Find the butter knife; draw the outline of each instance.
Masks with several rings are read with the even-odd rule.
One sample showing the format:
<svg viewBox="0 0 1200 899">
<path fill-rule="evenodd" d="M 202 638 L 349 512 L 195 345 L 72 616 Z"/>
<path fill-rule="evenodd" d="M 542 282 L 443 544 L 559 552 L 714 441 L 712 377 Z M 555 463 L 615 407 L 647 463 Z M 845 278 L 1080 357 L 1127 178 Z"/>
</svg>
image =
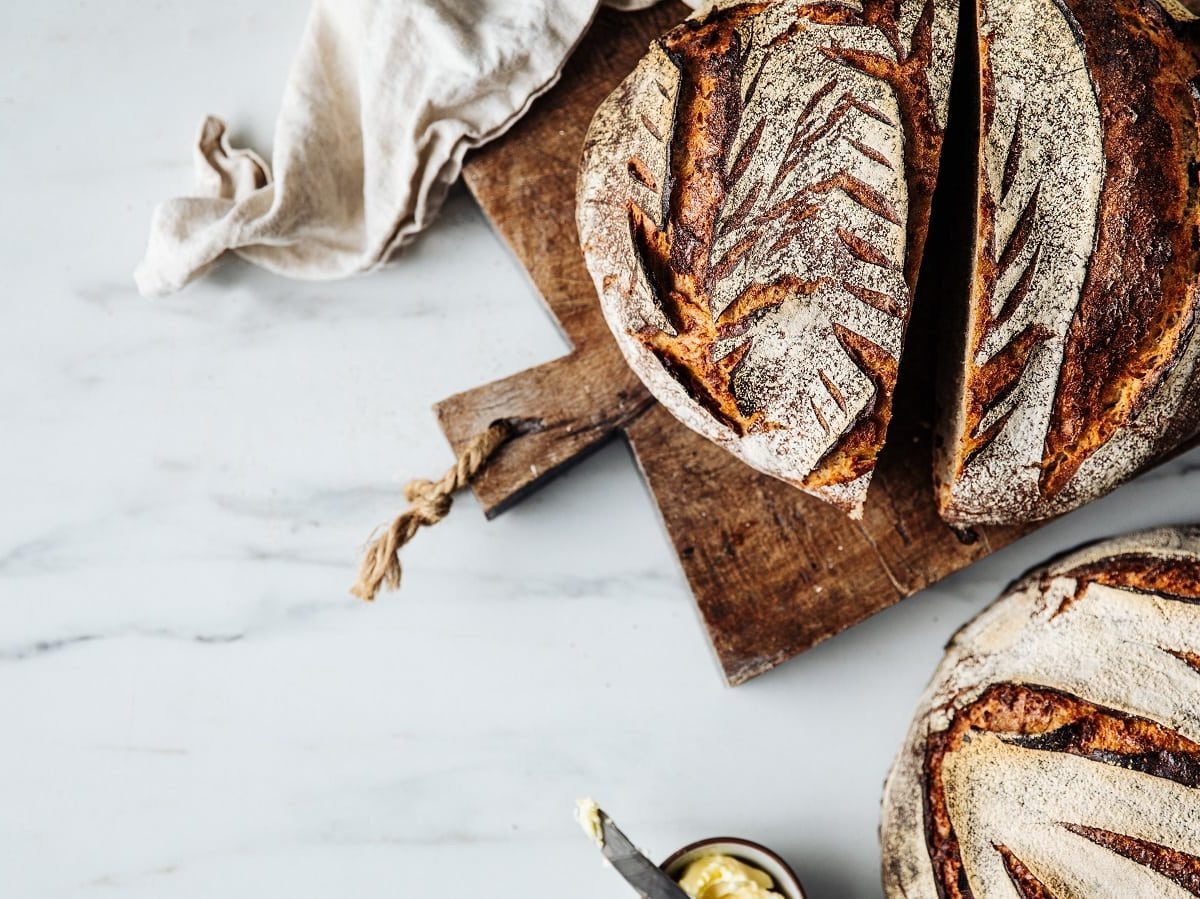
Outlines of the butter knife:
<svg viewBox="0 0 1200 899">
<path fill-rule="evenodd" d="M 603 841 L 601 847 L 603 855 L 634 889 L 646 899 L 690 899 L 677 883 L 660 868 L 642 854 L 616 826 L 608 815 L 601 810 L 598 814 Z"/>
</svg>

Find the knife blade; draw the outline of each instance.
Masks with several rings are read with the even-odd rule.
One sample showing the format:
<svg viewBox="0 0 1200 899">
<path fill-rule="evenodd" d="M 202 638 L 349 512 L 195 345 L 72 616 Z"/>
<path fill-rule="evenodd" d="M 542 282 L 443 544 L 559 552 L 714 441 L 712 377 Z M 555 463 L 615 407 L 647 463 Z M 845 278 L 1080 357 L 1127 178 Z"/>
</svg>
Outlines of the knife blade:
<svg viewBox="0 0 1200 899">
<path fill-rule="evenodd" d="M 642 854 L 616 826 L 605 812 L 598 812 L 603 837 L 602 854 L 631 886 L 647 899 L 690 899 L 681 887 L 660 868 Z"/>
</svg>

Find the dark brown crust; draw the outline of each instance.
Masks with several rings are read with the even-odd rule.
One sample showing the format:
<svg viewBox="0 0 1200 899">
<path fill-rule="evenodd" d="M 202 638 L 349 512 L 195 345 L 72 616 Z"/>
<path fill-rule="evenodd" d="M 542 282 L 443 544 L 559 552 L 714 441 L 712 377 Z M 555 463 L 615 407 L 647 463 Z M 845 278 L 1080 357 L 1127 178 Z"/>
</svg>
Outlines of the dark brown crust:
<svg viewBox="0 0 1200 899">
<path fill-rule="evenodd" d="M 1076 598 L 1082 595 L 1091 583 L 1142 593 L 1158 595 L 1168 599 L 1200 603 L 1200 559 L 1167 557 L 1145 553 L 1130 553 L 1105 559 L 1060 572 L 1054 572 L 1055 576 L 1074 578 L 1077 582 Z"/>
<path fill-rule="evenodd" d="M 761 125 L 751 132 L 731 164 L 727 164 L 746 100 L 741 91 L 745 55 L 738 29 L 765 8 L 765 3 L 721 8 L 669 31 L 658 44 L 679 70 L 679 92 L 671 131 L 666 216 L 661 230 L 636 204 L 630 207 L 631 235 L 645 276 L 674 334 L 647 325 L 635 335 L 700 406 L 738 436 L 773 426 L 750 398 L 736 390 L 739 368 L 750 348 L 749 337 L 720 359 L 712 358 L 717 342 L 745 333 L 757 318 L 787 300 L 813 293 L 824 282 L 790 278 L 751 287 L 715 317 L 711 311 L 710 286 L 756 247 L 757 235 L 735 245 L 720 259 L 710 258 L 718 219 L 731 185 L 742 176 L 763 132 Z M 925 240 L 941 142 L 927 76 L 932 56 L 933 0 L 926 0 L 909 48 L 901 46 L 895 3 L 867 0 L 861 12 L 836 3 L 806 5 L 800 12 L 809 21 L 850 22 L 878 28 L 895 51 L 896 60 L 839 47 L 826 48 L 829 57 L 887 82 L 895 90 L 903 121 L 909 202 L 905 278 L 913 288 Z M 866 338 L 841 328 L 836 337 L 876 387 L 867 410 L 847 428 L 802 484 L 810 489 L 849 482 L 871 470 L 886 435 L 896 377 L 896 359 Z M 808 199 L 836 190 L 886 221 L 899 222 L 898 212 L 871 186 L 845 175 L 808 187 Z M 823 131 L 797 130 L 767 196 Z M 848 290 L 851 296 L 888 314 L 907 318 L 910 309 L 872 291 Z M 890 265 L 874 248 L 851 233 L 841 234 L 849 252 L 873 264 Z M 801 197 L 771 210 L 796 225 L 818 208 Z M 839 100 L 824 127 L 829 128 L 852 107 L 877 118 L 884 115 L 848 95 Z M 809 99 L 809 112 L 837 88 L 832 80 Z M 753 194 L 728 219 L 741 224 L 753 204 Z M 645 184 L 645 173 L 631 160 L 630 175 Z M 788 40 L 803 27 L 800 21 L 777 40 Z M 745 96 L 754 93 L 754 78 Z"/>
<path fill-rule="evenodd" d="M 1097 828 L 1063 822 L 1064 828 L 1141 865 L 1155 871 L 1183 888 L 1195 896 L 1200 896 L 1200 858 L 1160 844 Z"/>
<path fill-rule="evenodd" d="M 1160 8 L 1149 0 L 1064 0 L 1085 35 L 1084 47 L 1101 109 L 1105 163 L 1096 243 L 1074 319 L 1070 325 L 1043 458 L 1042 494 L 1052 497 L 1064 488 L 1086 459 L 1138 414 L 1180 357 L 1194 326 L 1197 299 L 1194 284 L 1200 253 L 1195 241 L 1199 220 L 1193 171 L 1199 155 L 1191 81 L 1200 67 L 1190 41 L 1181 40 Z"/>
<path fill-rule="evenodd" d="M 1174 656 L 1198 673 L 1200 673 L 1200 654 L 1190 652 L 1174 650 L 1166 647 L 1162 647 L 1164 651 Z"/>
<path fill-rule="evenodd" d="M 1013 885 L 1022 899 L 1058 899 L 1007 846 L 996 844 L 994 848 L 1000 854 L 1006 870 Z"/>
<path fill-rule="evenodd" d="M 1043 751 L 1062 752 L 1168 779 L 1190 787 L 1200 787 L 1200 745 L 1154 722 L 1102 707 L 1050 688 L 1001 682 L 986 689 L 975 701 L 956 712 L 946 730 L 930 735 L 926 743 L 923 776 L 927 846 L 940 899 L 973 899 L 961 856 L 957 834 L 949 814 L 942 778 L 945 756 L 958 749 L 975 733 L 996 733 L 1008 742 Z"/>
</svg>

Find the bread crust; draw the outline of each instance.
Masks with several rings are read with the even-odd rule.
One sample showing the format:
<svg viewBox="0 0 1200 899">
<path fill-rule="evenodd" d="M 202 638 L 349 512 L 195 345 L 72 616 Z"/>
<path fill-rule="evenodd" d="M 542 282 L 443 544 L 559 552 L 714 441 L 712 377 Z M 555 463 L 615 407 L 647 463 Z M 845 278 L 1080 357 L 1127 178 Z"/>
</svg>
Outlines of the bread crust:
<svg viewBox="0 0 1200 899">
<path fill-rule="evenodd" d="M 981 133 L 975 262 L 954 403 L 945 413 L 936 476 L 940 512 L 954 526 L 1029 521 L 1059 514 L 1101 495 L 1200 430 L 1200 400 L 1195 371 L 1200 345 L 1195 328 L 1200 237 L 1196 174 L 1200 160 L 1195 79 L 1200 67 L 1195 48 L 1150 0 L 982 0 L 978 19 L 981 71 Z"/>
<path fill-rule="evenodd" d="M 580 172 L 577 217 L 583 251 L 611 328 L 629 363 L 657 398 L 680 420 L 760 470 L 785 480 L 858 516 L 890 416 L 892 393 L 928 220 L 945 120 L 955 40 L 956 4 L 943 0 L 742 3 L 717 2 L 654 43 L 641 63 L 598 110 L 586 139 Z"/>
<path fill-rule="evenodd" d="M 1153 530 L 1084 548 L 1030 573 L 955 636 L 923 697 L 885 787 L 881 832 L 885 891 L 890 899 L 919 896 L 946 899 L 1112 895 L 1159 897 L 1200 895 L 1200 528 Z"/>
</svg>

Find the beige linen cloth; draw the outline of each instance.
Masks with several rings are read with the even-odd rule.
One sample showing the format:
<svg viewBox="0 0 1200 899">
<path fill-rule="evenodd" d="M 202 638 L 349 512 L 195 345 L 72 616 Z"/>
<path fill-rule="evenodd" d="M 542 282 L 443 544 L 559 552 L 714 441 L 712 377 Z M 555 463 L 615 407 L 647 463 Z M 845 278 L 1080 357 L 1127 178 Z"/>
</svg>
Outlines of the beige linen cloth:
<svg viewBox="0 0 1200 899">
<path fill-rule="evenodd" d="M 154 212 L 146 254 L 134 275 L 140 293 L 154 297 L 181 289 L 229 250 L 270 271 L 298 278 L 332 279 L 375 269 L 431 222 L 460 172 L 465 151 L 503 134 L 555 80 L 592 18 L 599 0 L 315 0 L 286 88 L 276 126 L 272 169 L 252 150 L 231 147 L 223 120 L 210 116 L 202 123 L 194 150 L 196 194 L 163 202 Z M 629 10 L 650 5 L 656 0 L 608 0 L 609 5 Z"/>
</svg>

